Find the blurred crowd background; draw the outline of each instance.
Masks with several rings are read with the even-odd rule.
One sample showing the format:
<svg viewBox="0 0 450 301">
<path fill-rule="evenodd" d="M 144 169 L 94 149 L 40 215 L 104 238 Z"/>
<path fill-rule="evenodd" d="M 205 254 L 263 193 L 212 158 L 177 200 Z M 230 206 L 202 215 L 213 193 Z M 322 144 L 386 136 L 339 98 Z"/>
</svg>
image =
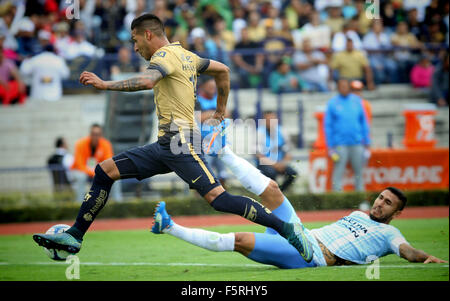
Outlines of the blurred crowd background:
<svg viewBox="0 0 450 301">
<path fill-rule="evenodd" d="M 199 54 L 225 63 L 232 68 L 232 83 L 242 88 L 263 86 L 274 92 L 327 91 L 336 89 L 335 80 L 341 77 L 361 80 L 369 90 L 376 89 L 377 85 L 388 83 L 409 83 L 417 89 L 430 89 L 430 100 L 442 106 L 448 105 L 448 95 L 444 97 L 440 91 L 449 87 L 433 87 L 433 77 L 441 79 L 448 70 L 449 16 L 449 2 L 437 0 L 273 0 L 66 0 L 1 1 L 0 12 L 0 43 L 1 47 L 0 76 L 0 96 L 4 104 L 25 102 L 28 95 L 33 99 L 33 90 L 40 91 L 40 99 L 56 100 L 72 88 L 79 92 L 83 87 L 76 82 L 83 68 L 95 72 L 106 79 L 122 72 L 137 72 L 145 68 L 145 62 L 133 52 L 130 40 L 130 24 L 134 18 L 146 12 L 151 12 L 163 20 L 170 41 L 180 41 L 183 46 Z M 33 81 L 33 75 L 46 68 L 53 76 L 54 85 L 47 94 L 39 86 L 43 76 Z"/>
</svg>

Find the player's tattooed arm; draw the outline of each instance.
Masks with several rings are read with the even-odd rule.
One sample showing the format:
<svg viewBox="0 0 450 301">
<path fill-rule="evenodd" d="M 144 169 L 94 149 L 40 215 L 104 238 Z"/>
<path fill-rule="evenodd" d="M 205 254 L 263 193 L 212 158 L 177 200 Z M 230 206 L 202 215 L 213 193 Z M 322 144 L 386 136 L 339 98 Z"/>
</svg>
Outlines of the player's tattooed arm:
<svg viewBox="0 0 450 301">
<path fill-rule="evenodd" d="M 89 72 L 83 72 L 80 77 L 80 82 L 85 85 L 91 85 L 98 89 L 103 90 L 121 91 L 128 92 L 151 89 L 155 86 L 157 82 L 163 78 L 162 74 L 159 70 L 155 69 L 149 69 L 141 75 L 126 80 L 116 81 L 103 81 L 97 76 L 93 73 Z"/>
<path fill-rule="evenodd" d="M 230 87 L 230 78 L 229 74 L 230 72 L 229 68 L 225 65 L 219 62 L 213 60 L 206 60 L 200 62 L 200 66 L 203 64 L 208 64 L 206 69 L 203 73 L 213 76 L 215 80 L 217 88 L 218 93 L 217 102 L 217 107 L 213 117 L 214 118 L 220 121 L 222 121 L 224 118 Z M 205 62 L 209 61 L 209 63 Z"/>
<path fill-rule="evenodd" d="M 416 249 L 409 245 L 409 244 L 404 243 L 399 246 L 399 248 L 400 256 L 410 262 L 436 263 L 446 263 L 447 261 L 438 258 L 428 254 L 425 252 L 421 250 Z"/>
<path fill-rule="evenodd" d="M 335 265 L 336 261 L 336 258 L 333 253 L 332 253 L 326 248 L 322 242 L 318 241 L 318 243 L 321 249 L 324 256 L 326 262 L 328 266 L 330 266 Z"/>
<path fill-rule="evenodd" d="M 148 90 L 153 88 L 159 80 L 163 78 L 163 77 L 160 71 L 155 69 L 148 69 L 142 75 L 125 80 L 119 81 L 113 81 L 107 82 L 106 89 L 108 90 L 129 92 L 143 90 Z"/>
</svg>

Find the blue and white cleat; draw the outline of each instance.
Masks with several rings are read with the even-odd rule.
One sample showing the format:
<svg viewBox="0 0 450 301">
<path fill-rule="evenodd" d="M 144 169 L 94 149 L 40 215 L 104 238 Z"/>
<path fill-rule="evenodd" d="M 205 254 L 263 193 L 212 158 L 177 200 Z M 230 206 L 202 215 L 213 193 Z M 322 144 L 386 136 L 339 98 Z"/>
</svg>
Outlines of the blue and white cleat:
<svg viewBox="0 0 450 301">
<path fill-rule="evenodd" d="M 151 227 L 151 232 L 157 234 L 161 234 L 165 233 L 163 231 L 170 228 L 174 223 L 171 218 L 171 216 L 167 213 L 166 208 L 166 204 L 163 200 L 157 204 L 153 218 L 154 218 L 154 222 L 152 228 Z"/>
</svg>

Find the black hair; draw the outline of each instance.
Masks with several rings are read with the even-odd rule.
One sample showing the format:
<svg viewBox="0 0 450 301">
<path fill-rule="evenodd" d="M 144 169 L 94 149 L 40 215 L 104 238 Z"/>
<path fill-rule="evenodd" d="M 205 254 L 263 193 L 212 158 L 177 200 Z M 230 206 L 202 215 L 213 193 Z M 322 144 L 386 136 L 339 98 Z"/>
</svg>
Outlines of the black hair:
<svg viewBox="0 0 450 301">
<path fill-rule="evenodd" d="M 43 50 L 43 51 L 55 53 L 55 49 L 53 45 L 51 44 L 49 44 L 45 46 Z"/>
<path fill-rule="evenodd" d="M 55 147 L 58 148 L 62 147 L 64 144 L 64 138 L 62 137 L 57 137 L 55 141 Z"/>
<path fill-rule="evenodd" d="M 204 74 L 199 77 L 198 78 L 198 86 L 202 86 L 203 85 L 211 80 L 214 80 L 214 77 L 212 76 L 206 75 Z"/>
<path fill-rule="evenodd" d="M 97 123 L 93 123 L 90 128 L 92 129 L 96 127 L 102 129 L 102 126 L 101 125 Z"/>
<path fill-rule="evenodd" d="M 266 110 L 263 112 L 263 116 L 264 116 L 268 114 L 275 114 L 277 113 L 273 110 Z"/>
<path fill-rule="evenodd" d="M 134 19 L 131 24 L 131 30 L 136 29 L 137 32 L 140 33 L 145 29 L 147 29 L 158 36 L 165 36 L 164 25 L 160 19 L 155 15 L 147 13 L 147 14 L 142 15 Z"/>
<path fill-rule="evenodd" d="M 402 191 L 397 188 L 393 187 L 388 187 L 384 189 L 387 190 L 388 190 L 396 196 L 401 202 L 401 203 L 399 206 L 398 210 L 403 210 L 406 205 L 407 201 L 407 197 L 406 196 Z"/>
</svg>

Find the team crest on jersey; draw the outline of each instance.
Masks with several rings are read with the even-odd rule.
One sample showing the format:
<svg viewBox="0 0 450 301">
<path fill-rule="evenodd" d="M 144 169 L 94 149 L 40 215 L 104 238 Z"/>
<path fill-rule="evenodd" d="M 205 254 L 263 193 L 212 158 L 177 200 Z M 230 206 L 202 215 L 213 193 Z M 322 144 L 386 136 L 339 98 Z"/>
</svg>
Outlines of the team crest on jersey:
<svg viewBox="0 0 450 301">
<path fill-rule="evenodd" d="M 164 51 L 160 51 L 156 53 L 155 54 L 156 57 L 160 57 L 164 58 L 166 54 L 166 52 Z"/>
</svg>

